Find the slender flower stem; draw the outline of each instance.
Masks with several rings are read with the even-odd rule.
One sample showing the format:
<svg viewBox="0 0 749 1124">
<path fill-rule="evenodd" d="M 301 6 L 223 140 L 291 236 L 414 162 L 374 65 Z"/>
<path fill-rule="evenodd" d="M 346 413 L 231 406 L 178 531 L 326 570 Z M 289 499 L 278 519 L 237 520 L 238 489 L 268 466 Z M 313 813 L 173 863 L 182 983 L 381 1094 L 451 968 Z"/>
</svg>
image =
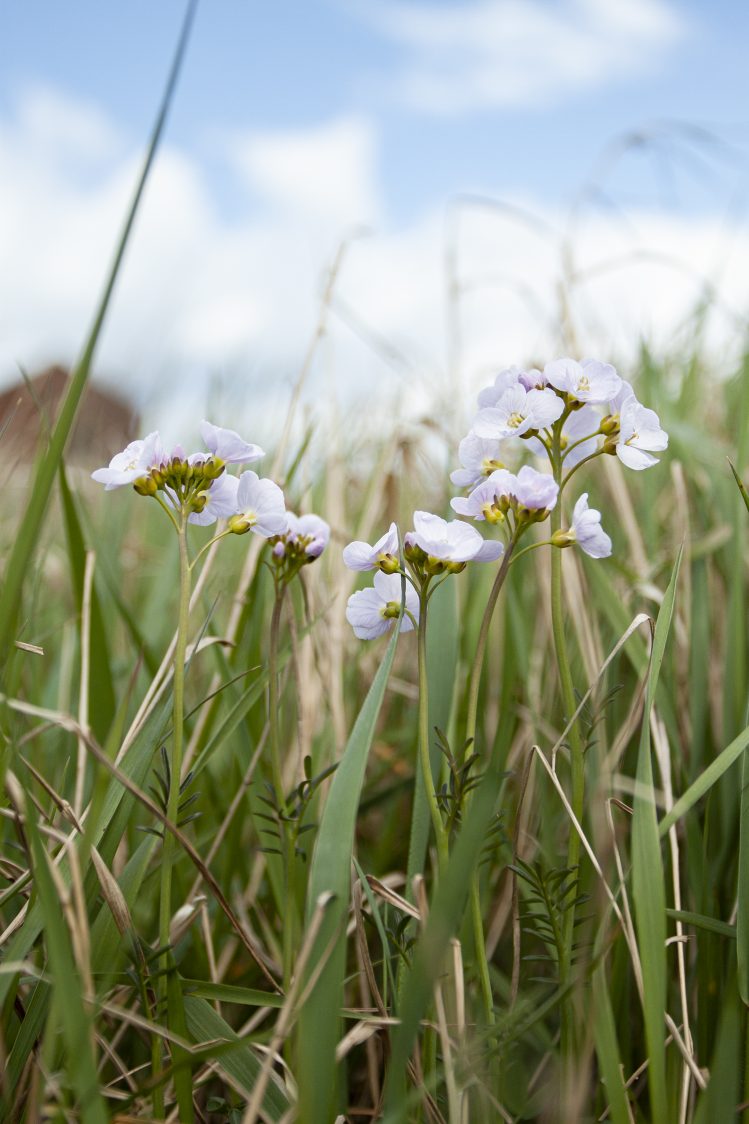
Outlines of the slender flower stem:
<svg viewBox="0 0 749 1124">
<path fill-rule="evenodd" d="M 548 539 L 532 543 L 515 553 L 511 562 L 510 565 L 517 564 L 518 560 L 528 553 L 541 547 L 546 546 L 553 545 L 550 539 Z"/>
<path fill-rule="evenodd" d="M 593 453 L 588 455 L 576 464 L 564 478 L 561 478 L 561 473 L 558 479 L 560 486 L 560 495 L 578 469 L 596 457 L 603 455 L 603 450 L 599 449 Z M 558 518 L 561 519 L 561 512 L 560 510 Z M 553 526 L 552 529 L 560 529 Z"/>
<path fill-rule="evenodd" d="M 180 533 L 180 525 L 176 518 L 172 509 L 164 500 L 160 495 L 156 494 L 153 497 L 167 515 L 178 534 Z"/>
<path fill-rule="evenodd" d="M 490 593 L 483 617 L 469 682 L 468 703 L 464 760 L 468 758 L 474 747 L 480 682 L 489 630 L 495 607 L 509 568 L 517 538 L 514 534 L 507 547 Z M 479 871 L 475 870 L 472 875 L 470 891 L 471 921 L 473 931 L 474 947 L 484 1010 L 484 1015 L 487 1026 L 491 1026 L 495 1023 L 492 989 L 484 936 L 480 894 L 480 882 Z"/>
<path fill-rule="evenodd" d="M 423 780 L 436 840 L 440 870 L 444 869 L 448 856 L 448 840 L 438 803 L 431 766 L 429 745 L 428 689 L 426 635 L 428 594 L 424 588 L 420 595 L 420 609 L 418 635 L 419 718 L 419 751 Z"/>
<path fill-rule="evenodd" d="M 268 714 L 272 777 L 277 799 L 280 803 L 284 801 L 283 779 L 280 756 L 278 709 L 279 694 L 278 689 L 278 649 L 281 615 L 285 589 L 285 585 L 276 579 L 275 597 L 271 620 L 269 648 L 269 710 Z"/>
<path fill-rule="evenodd" d="M 506 549 L 490 593 L 484 613 L 475 652 L 469 683 L 466 725 L 466 738 L 465 757 L 469 757 L 475 738 L 479 690 L 489 629 L 498 598 L 508 572 L 518 536 L 514 535 Z"/>
<path fill-rule="evenodd" d="M 601 434 L 600 428 L 597 431 L 584 437 L 580 438 L 567 446 L 561 453 L 561 458 L 563 462 L 574 449 Z M 596 454 L 590 454 L 592 455 L 596 455 L 598 451 L 597 449 Z"/>
<path fill-rule="evenodd" d="M 269 648 L 269 664 L 268 719 L 272 777 L 278 805 L 285 814 L 285 796 L 280 747 L 278 653 L 281 617 L 286 584 L 275 574 L 275 597 L 271 620 Z M 284 817 L 279 826 L 284 878 L 285 905 L 282 944 L 282 958 L 284 990 L 289 988 L 293 974 L 295 953 L 300 924 L 297 906 L 295 839 L 293 825 Z"/>
<path fill-rule="evenodd" d="M 574 688 L 564 629 L 564 611 L 562 589 L 562 550 L 553 550 L 551 557 L 551 608 L 553 636 L 559 672 L 563 706 L 566 717 L 570 719 L 576 708 Z M 584 770 L 584 748 L 578 724 L 573 724 L 569 732 L 571 760 L 571 806 L 578 822 L 582 822 L 584 802 L 585 775 Z M 562 956 L 559 965 L 560 985 L 564 986 L 568 980 L 571 966 L 574 931 L 575 908 L 572 904 L 564 915 Z M 562 527 L 561 488 L 562 467 L 560 453 L 561 424 L 557 423 L 553 448 L 552 465 L 554 476 L 560 486 L 560 498 L 551 515 L 552 535 Z M 569 1059 L 573 1051 L 574 1023 L 569 999 L 564 1005 L 562 1025 L 562 1053 Z M 567 867 L 574 868 L 578 867 L 580 856 L 580 841 L 577 832 L 571 829 L 568 840 Z M 590 458 L 585 458 L 568 476 L 567 481 L 580 465 Z"/>
<path fill-rule="evenodd" d="M 171 824 L 178 824 L 183 745 L 185 660 L 189 622 L 189 607 L 191 587 L 191 576 L 187 542 L 187 520 L 184 516 L 178 526 L 180 580 L 178 625 L 174 657 L 173 686 L 173 730 L 169 766 L 169 787 L 167 801 L 167 816 Z M 170 939 L 172 872 L 175 854 L 176 842 L 172 833 L 165 830 L 161 863 L 159 944 L 162 949 L 166 949 Z M 166 1000 L 167 990 L 166 970 L 168 963 L 168 950 L 161 957 L 162 973 L 159 978 L 159 998 L 162 1003 Z"/>
<path fill-rule="evenodd" d="M 234 533 L 231 529 L 226 528 L 208 541 L 198 552 L 191 563 L 191 570 L 195 567 L 204 554 L 217 542 L 228 535 Z"/>
</svg>

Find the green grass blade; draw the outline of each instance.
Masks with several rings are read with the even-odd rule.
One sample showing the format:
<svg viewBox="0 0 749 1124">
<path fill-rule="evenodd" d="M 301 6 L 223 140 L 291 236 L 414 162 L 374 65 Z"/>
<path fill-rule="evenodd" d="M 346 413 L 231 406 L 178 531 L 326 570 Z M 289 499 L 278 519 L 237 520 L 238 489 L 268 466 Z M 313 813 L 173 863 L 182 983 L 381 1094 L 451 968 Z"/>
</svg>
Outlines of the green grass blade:
<svg viewBox="0 0 749 1124">
<path fill-rule="evenodd" d="M 415 949 L 411 968 L 406 975 L 400 1011 L 401 1023 L 394 1030 L 392 1040 L 391 1063 L 386 1082 L 384 1120 L 389 1124 L 395 1124 L 403 1119 L 403 1088 L 405 1065 L 411 1053 L 421 1020 L 431 1001 L 435 982 L 444 969 L 446 955 L 450 940 L 460 925 L 465 910 L 472 878 L 486 840 L 487 829 L 496 807 L 503 776 L 492 767 L 484 775 L 472 799 L 471 812 L 461 831 L 435 893 L 427 923 Z"/>
<path fill-rule="evenodd" d="M 127 792 L 116 778 L 112 778 L 108 786 L 101 811 L 96 820 L 87 824 L 89 843 L 98 847 L 105 862 L 109 865 L 125 831 L 135 798 Z M 159 708 L 153 711 L 130 747 L 120 766 L 121 770 L 141 788 L 150 770 L 159 741 L 168 722 L 171 709 L 171 698 L 167 695 Z M 21 961 L 27 956 L 44 927 L 44 916 L 40 904 L 37 900 L 30 908 L 23 924 L 11 939 L 5 951 L 6 960 Z M 14 977 L 4 972 L 0 977 L 0 1007 L 4 1002 L 15 985 Z M 98 882 L 94 870 L 89 870 L 86 879 L 86 888 L 97 892 Z M 69 879 L 68 864 L 62 863 L 59 873 L 66 883 Z"/>
<path fill-rule="evenodd" d="M 747 509 L 749 512 L 749 492 L 743 482 L 734 465 L 729 459 L 729 465 L 742 498 Z"/>
<path fill-rule="evenodd" d="M 59 899 L 49 864 L 49 859 L 36 826 L 35 815 L 31 802 L 27 801 L 26 809 L 27 813 L 26 821 L 34 867 L 34 878 L 43 918 L 45 941 L 65 1046 L 68 1069 L 84 1124 L 106 1124 L 109 1115 L 101 1098 L 93 1046 L 92 1022 L 83 1005 L 80 981 L 72 950 L 71 938 L 64 920 Z"/>
<path fill-rule="evenodd" d="M 143 193 L 158 149 L 184 57 L 198 0 L 189 1 L 175 54 L 142 169 L 89 334 L 75 368 L 56 423 L 47 446 L 37 464 L 29 496 L 5 570 L 2 597 L 0 601 L 0 653 L 10 652 L 22 592 L 51 492 L 89 375 L 95 352 Z"/>
<path fill-rule="evenodd" d="M 429 709 L 430 755 L 433 774 L 438 772 L 442 758 L 433 736 L 436 727 L 447 733 L 450 721 L 458 656 L 458 630 L 455 582 L 447 582 L 436 594 L 429 607 L 429 626 L 427 632 L 427 666 Z M 413 876 L 424 871 L 431 822 L 421 769 L 416 769 L 407 872 L 407 888 L 412 885 Z"/>
<path fill-rule="evenodd" d="M 105 740 L 116 710 L 116 702 L 110 665 L 109 647 L 100 600 L 94 582 L 91 592 L 90 623 L 90 657 L 88 699 L 88 712 L 92 730 L 100 744 Z M 61 462 L 59 477 L 71 572 L 73 580 L 77 606 L 81 605 L 84 592 L 84 578 L 86 555 L 84 537 L 74 499 L 68 484 L 64 468 Z"/>
<path fill-rule="evenodd" d="M 170 1042 L 170 1048 L 174 1069 L 173 1079 L 181 1124 L 190 1124 L 194 1119 L 194 1111 L 192 1095 L 192 1077 L 189 1053 L 175 1042 Z M 167 979 L 167 991 L 169 1027 L 185 1041 L 188 1036 L 188 1032 L 182 987 L 173 956 L 170 952 Z"/>
<path fill-rule="evenodd" d="M 223 1050 L 217 1054 L 219 1068 L 231 1076 L 249 1097 L 263 1065 L 248 1043 L 244 1042 L 209 1004 L 206 1000 L 193 995 L 184 995 L 184 1008 L 187 1027 L 191 1037 L 197 1042 L 216 1040 L 236 1042 L 236 1049 L 229 1051 Z M 288 1097 L 276 1075 L 272 1074 L 263 1099 L 263 1118 L 274 1122 L 279 1121 L 288 1113 L 290 1106 Z"/>
<path fill-rule="evenodd" d="M 271 993 L 256 989 L 185 978 L 182 978 L 182 985 L 185 996 L 192 995 L 209 1000 L 216 1000 L 222 1002 L 261 1008 L 282 1008 L 284 1001 L 284 996 L 277 993 Z"/>
<path fill-rule="evenodd" d="M 727 770 L 733 766 L 749 745 L 749 726 L 747 726 L 710 764 L 675 803 L 672 808 L 661 820 L 659 826 L 659 835 L 664 836 L 670 828 L 699 802 L 724 774 Z"/>
<path fill-rule="evenodd" d="M 593 1033 L 596 1051 L 600 1064 L 610 1116 L 614 1124 L 630 1124 L 631 1119 L 627 1095 L 622 1076 L 619 1047 L 615 1021 L 606 976 L 605 966 L 602 962 L 594 971 L 592 979 L 592 999 Z"/>
<path fill-rule="evenodd" d="M 334 1119 L 337 1083 L 335 1048 L 338 1040 L 345 968 L 345 935 L 342 929 L 348 910 L 350 891 L 351 864 L 356 818 L 368 755 L 393 662 L 399 633 L 396 627 L 389 642 L 386 653 L 360 711 L 331 784 L 322 815 L 312 858 L 307 898 L 307 916 L 311 917 L 318 897 L 331 892 L 335 898 L 325 915 L 310 961 L 314 968 L 332 940 L 334 947 L 300 1015 L 298 1036 L 300 1119 L 305 1124 Z"/>
<path fill-rule="evenodd" d="M 702 914 L 681 910 L 667 909 L 666 913 L 669 918 L 680 921 L 684 924 L 692 926 L 730 939 L 735 940 L 737 935 L 736 926 Z"/>
<path fill-rule="evenodd" d="M 655 801 L 650 738 L 650 717 L 671 624 L 682 553 L 680 549 L 656 622 L 638 752 L 637 781 L 632 828 L 632 888 L 644 988 L 643 1009 L 649 1062 L 648 1073 L 651 1118 L 656 1122 L 669 1119 L 664 1044 L 664 1016 L 667 994 L 666 933 L 666 903 L 664 874 Z"/>
</svg>

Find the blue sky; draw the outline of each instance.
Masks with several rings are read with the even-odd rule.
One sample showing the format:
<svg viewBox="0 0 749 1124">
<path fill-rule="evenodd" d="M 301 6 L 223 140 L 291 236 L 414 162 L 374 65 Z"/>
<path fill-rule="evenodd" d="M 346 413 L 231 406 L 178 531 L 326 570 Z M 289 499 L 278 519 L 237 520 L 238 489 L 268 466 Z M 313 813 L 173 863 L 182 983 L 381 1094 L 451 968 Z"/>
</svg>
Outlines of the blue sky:
<svg viewBox="0 0 749 1124">
<path fill-rule="evenodd" d="M 398 18 L 408 6 L 427 20 L 480 7 L 471 0 L 394 4 L 337 0 L 284 0 L 274 3 L 210 0 L 199 7 L 193 38 L 170 127 L 170 139 L 204 160 L 222 207 L 239 207 L 252 202 L 221 176 L 215 142 L 216 130 L 274 130 L 310 127 L 344 113 L 365 115 L 377 124 L 388 216 L 396 222 L 412 217 L 425 202 L 462 189 L 480 188 L 514 194 L 528 191 L 544 202 L 568 199 L 603 148 L 615 135 L 663 121 L 680 121 L 711 130 L 731 144 L 729 169 L 746 170 L 748 84 L 745 49 L 749 36 L 749 7 L 740 3 L 669 3 L 664 0 L 636 0 L 642 10 L 641 27 L 630 32 L 631 46 L 602 64 L 602 73 L 589 82 L 570 76 L 556 83 L 559 89 L 518 95 L 515 103 L 472 94 L 452 111 L 416 103 L 398 91 L 408 70 L 427 69 L 429 50 L 398 27 Z M 137 141 L 147 133 L 184 7 L 173 0 L 116 5 L 82 0 L 67 5 L 29 0 L 22 5 L 6 5 L 0 23 L 0 108 L 7 113 L 30 83 L 48 85 L 101 106 Z M 510 7 L 554 16 L 566 28 L 582 27 L 607 39 L 605 11 L 620 7 L 619 0 L 591 4 L 520 0 Z M 459 46 L 434 52 L 433 75 L 450 76 L 456 88 L 475 62 L 476 50 Z M 633 191 L 667 190 L 642 157 L 618 173 Z M 670 203 L 706 207 L 710 192 L 681 181 Z M 599 44 L 578 69 L 594 67 Z M 586 9 L 600 9 L 605 18 L 586 17 Z"/>
<path fill-rule="evenodd" d="M 520 205 L 556 227 L 594 167 L 604 195 L 588 224 L 593 245 L 624 254 L 622 214 L 638 230 L 627 252 L 663 254 L 684 248 L 685 269 L 720 270 L 732 316 L 744 315 L 749 279 L 736 265 L 723 269 L 721 243 L 734 250 L 749 171 L 746 64 L 749 10 L 743 3 L 645 0 L 282 0 L 276 3 L 206 0 L 200 5 L 161 160 L 104 355 L 109 368 L 170 371 L 190 357 L 196 382 L 235 365 L 293 364 L 315 319 L 320 276 L 341 237 L 360 221 L 373 232 L 342 279 L 342 302 L 370 327 L 409 352 L 410 362 L 431 378 L 444 367 L 439 284 L 445 205 L 458 192 L 477 191 Z M 132 0 L 127 4 L 27 2 L 0 8 L 0 173 L 6 180 L 0 242 L 13 284 L 9 307 L 0 316 L 0 364 L 32 363 L 74 350 L 116 230 L 116 218 L 152 121 L 184 8 L 177 0 Z M 473 277 L 487 277 L 509 261 L 517 287 L 536 287 L 542 303 L 554 288 L 552 256 L 521 245 L 519 235 L 469 217 L 461 250 Z M 517 293 L 501 305 L 512 332 L 491 331 L 486 318 L 497 319 L 496 299 L 472 298 L 465 317 L 472 333 L 465 360 L 469 382 L 492 365 L 553 344 L 533 319 L 518 325 Z M 628 307 L 626 325 L 611 325 L 586 291 L 580 328 L 581 344 L 621 341 L 677 331 L 681 306 L 653 279 L 642 307 Z M 619 136 L 634 133 L 656 139 L 600 162 Z M 74 255 L 73 280 L 54 290 L 55 262 Z M 366 345 L 357 360 L 372 374 L 384 360 Z M 35 257 L 52 262 L 41 284 L 29 261 Z M 213 280 L 188 285 L 184 273 L 192 270 Z M 428 273 L 423 302 L 412 293 Z M 511 354 L 493 358 L 503 337 Z M 350 362 L 350 337 L 340 352 Z"/>
</svg>

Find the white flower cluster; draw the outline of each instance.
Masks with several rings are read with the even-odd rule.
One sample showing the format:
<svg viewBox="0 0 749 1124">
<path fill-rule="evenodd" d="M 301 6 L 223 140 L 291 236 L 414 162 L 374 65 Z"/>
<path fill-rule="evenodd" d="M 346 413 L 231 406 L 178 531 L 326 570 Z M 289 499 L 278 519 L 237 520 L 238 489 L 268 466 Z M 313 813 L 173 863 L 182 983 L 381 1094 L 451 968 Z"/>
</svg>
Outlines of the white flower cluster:
<svg viewBox="0 0 749 1124">
<path fill-rule="evenodd" d="M 207 450 L 187 455 L 180 445 L 167 451 L 157 431 L 129 444 L 124 451 L 115 455 L 107 467 L 92 472 L 92 478 L 111 490 L 131 484 L 140 495 L 153 496 L 161 494 L 169 508 L 187 515 L 188 522 L 204 526 L 214 524 L 219 518 L 228 519 L 228 529 L 237 535 L 248 531 L 272 541 L 274 561 L 293 560 L 298 564 L 318 558 L 329 541 L 330 527 L 317 515 L 298 516 L 286 510 L 283 492 L 275 482 L 248 469 L 236 477 L 226 472 L 226 465 L 252 463 L 265 455 L 260 447 L 245 441 L 234 431 L 216 426 L 205 420 L 200 424 L 200 433 Z"/>
<path fill-rule="evenodd" d="M 401 593 L 403 576 L 406 580 L 405 611 L 400 624 L 400 631 L 410 631 L 419 620 L 420 602 L 414 578 L 422 586 L 434 576 L 460 572 L 469 561 L 492 562 L 504 553 L 503 543 L 485 540 L 472 526 L 456 521 L 447 521 L 429 512 L 415 511 L 414 516 L 414 530 L 404 536 L 404 555 L 411 571 L 408 575 L 400 568 L 398 534 L 395 523 L 374 545 L 359 541 L 351 542 L 343 551 L 344 562 L 351 570 L 364 571 L 377 569 L 373 587 L 353 594 L 348 601 L 346 615 L 358 638 L 372 639 L 386 632 L 401 615 Z"/>
<path fill-rule="evenodd" d="M 668 439 L 655 412 L 643 406 L 612 365 L 588 358 L 579 362 L 565 357 L 548 363 L 543 370 L 513 367 L 499 373 L 492 386 L 480 391 L 474 425 L 458 447 L 460 467 L 451 474 L 452 483 L 470 493 L 450 501 L 455 513 L 482 523 L 504 525 L 511 549 L 528 527 L 549 517 L 572 473 L 584 462 L 603 454 L 616 455 L 626 467 L 641 471 L 658 462 L 652 453 L 667 449 Z M 410 630 L 417 623 L 424 576 L 463 569 L 467 561 L 491 561 L 505 551 L 501 543 L 486 541 L 468 524 L 446 521 L 424 512 L 414 513 L 415 530 L 405 536 L 403 555 L 411 573 L 403 570 L 398 553 L 398 535 L 395 525 L 374 545 L 354 541 L 343 551 L 346 565 L 355 570 L 379 569 L 373 588 L 351 595 L 346 614 L 357 636 L 368 638 L 383 634 L 400 617 L 402 631 Z M 609 557 L 613 543 L 601 526 L 601 514 L 588 506 L 588 493 L 583 493 L 575 503 L 569 528 L 561 530 L 559 517 L 549 542 L 558 549 L 576 544 L 592 558 Z M 516 462 L 521 440 L 533 454 L 547 456 L 552 472 L 543 472 L 525 464 L 515 473 L 506 466 Z M 406 576 L 405 614 L 401 616 L 401 577 Z"/>
<path fill-rule="evenodd" d="M 543 451 L 536 435 L 544 432 L 568 410 L 562 432 L 565 468 L 570 468 L 598 450 L 616 454 L 627 467 L 642 470 L 658 462 L 650 453 L 667 449 L 668 438 L 656 414 L 639 403 L 630 384 L 620 377 L 612 365 L 593 360 L 558 359 L 547 364 L 543 371 L 526 371 L 513 367 L 500 373 L 492 386 L 481 391 L 478 398 L 479 409 L 470 432 L 459 445 L 460 468 L 452 473 L 451 479 L 458 487 L 471 487 L 498 468 L 504 467 L 512 452 L 511 438 L 526 438 L 534 452 Z"/>
</svg>

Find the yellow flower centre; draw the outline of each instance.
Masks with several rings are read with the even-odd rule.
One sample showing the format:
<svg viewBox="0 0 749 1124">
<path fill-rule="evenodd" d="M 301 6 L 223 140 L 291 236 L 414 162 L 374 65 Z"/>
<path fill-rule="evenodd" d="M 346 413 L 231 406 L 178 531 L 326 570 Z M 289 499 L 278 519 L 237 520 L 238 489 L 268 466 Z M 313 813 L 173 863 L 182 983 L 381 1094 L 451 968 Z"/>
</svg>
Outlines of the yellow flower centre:
<svg viewBox="0 0 749 1124">
<path fill-rule="evenodd" d="M 517 428 L 523 423 L 525 419 L 523 415 L 517 412 L 513 412 L 508 418 L 507 423 L 510 428 Z"/>
</svg>

